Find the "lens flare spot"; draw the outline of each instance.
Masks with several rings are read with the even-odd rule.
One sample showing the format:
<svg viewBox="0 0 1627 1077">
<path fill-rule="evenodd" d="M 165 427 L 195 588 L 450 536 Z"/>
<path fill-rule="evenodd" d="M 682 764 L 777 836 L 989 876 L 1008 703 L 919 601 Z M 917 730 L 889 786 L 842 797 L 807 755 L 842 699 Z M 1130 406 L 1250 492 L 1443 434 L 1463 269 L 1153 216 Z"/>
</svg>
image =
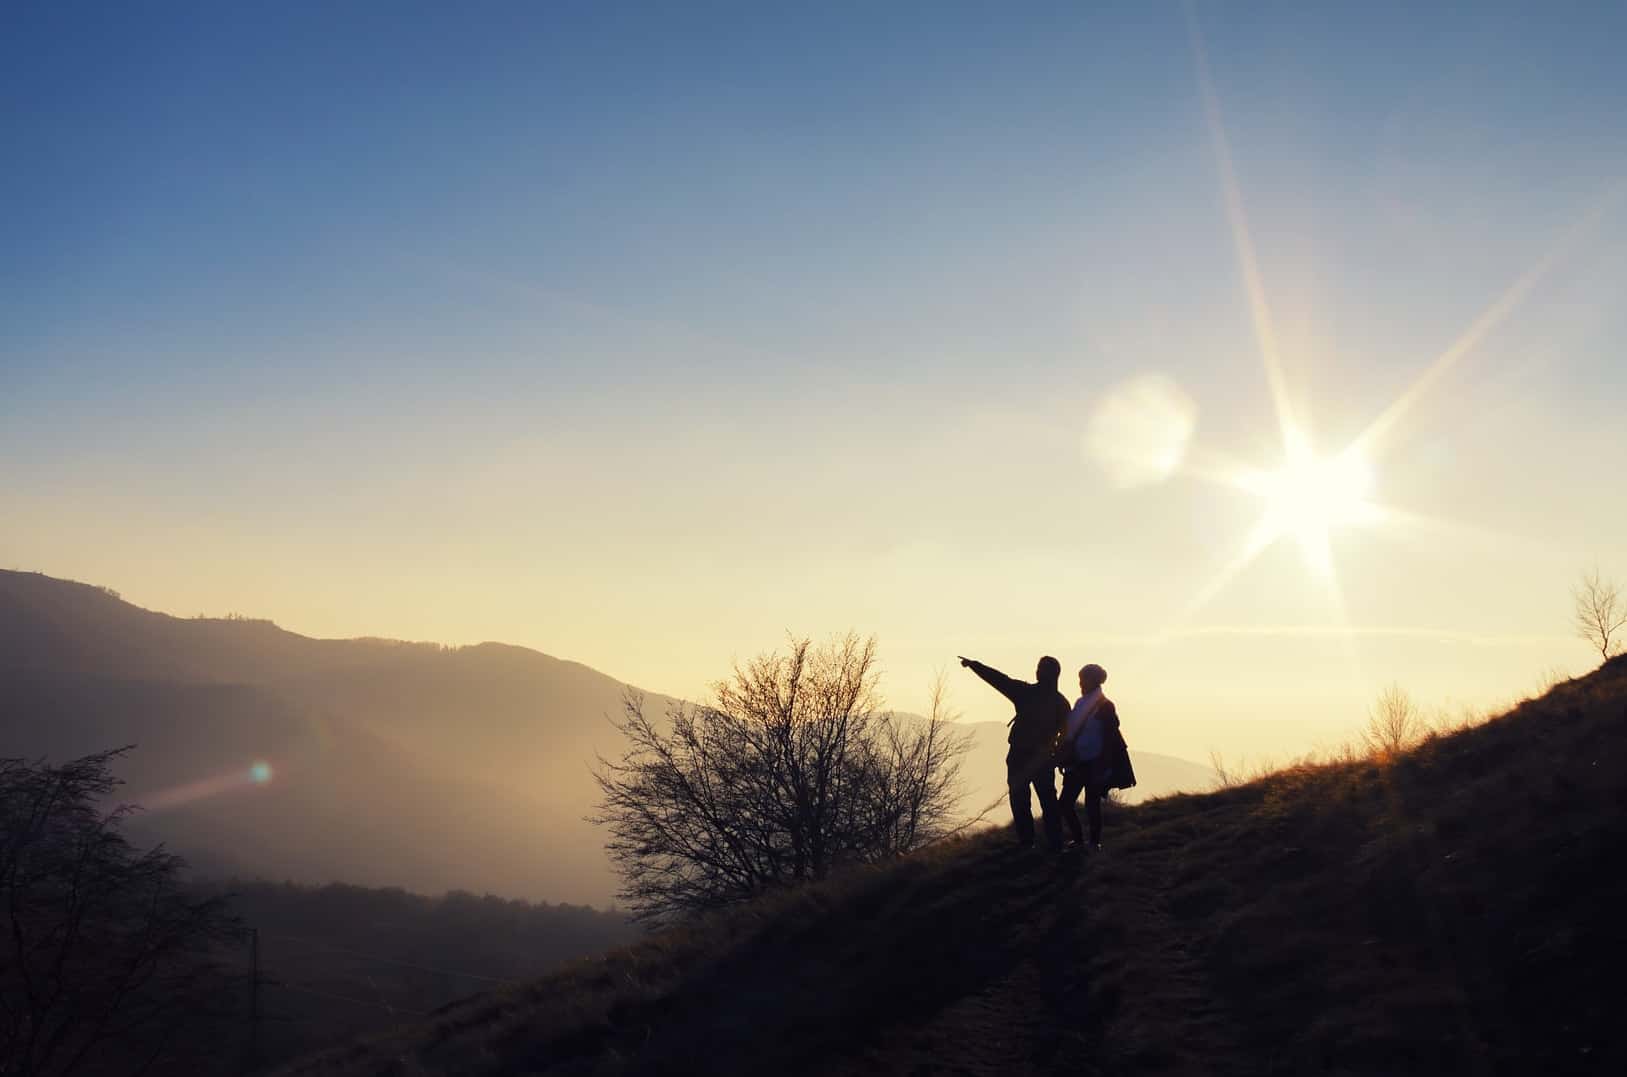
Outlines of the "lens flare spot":
<svg viewBox="0 0 1627 1077">
<path fill-rule="evenodd" d="M 259 759 L 245 769 L 239 765 L 224 773 L 171 787 L 152 791 L 137 800 L 147 811 L 161 811 L 186 805 L 236 791 L 241 792 L 269 782 L 273 776 L 273 768 L 269 762 Z"/>
<path fill-rule="evenodd" d="M 1092 409 L 1084 436 L 1084 454 L 1099 466 L 1114 486 L 1128 488 L 1165 481 L 1183 464 L 1196 424 L 1197 406 L 1171 378 L 1156 374 L 1143 374 L 1111 387 Z"/>
</svg>

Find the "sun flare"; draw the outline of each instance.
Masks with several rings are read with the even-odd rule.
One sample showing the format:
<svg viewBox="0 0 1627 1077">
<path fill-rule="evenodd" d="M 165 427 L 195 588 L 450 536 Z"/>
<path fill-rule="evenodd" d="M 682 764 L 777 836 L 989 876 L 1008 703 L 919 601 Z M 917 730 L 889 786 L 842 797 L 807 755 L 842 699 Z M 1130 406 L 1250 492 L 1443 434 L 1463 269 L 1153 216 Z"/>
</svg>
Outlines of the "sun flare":
<svg viewBox="0 0 1627 1077">
<path fill-rule="evenodd" d="M 1387 449 L 1386 443 L 1408 412 L 1515 310 L 1577 243 L 1596 233 L 1599 221 L 1627 196 L 1627 183 L 1610 187 L 1539 260 L 1510 285 L 1442 352 L 1425 365 L 1423 372 L 1343 450 L 1328 457 L 1314 452 L 1310 435 L 1293 406 L 1267 297 L 1198 20 L 1190 9 L 1187 20 L 1195 75 L 1214 154 L 1222 198 L 1263 369 L 1283 445 L 1282 463 L 1274 470 L 1238 467 L 1207 454 L 1209 462 L 1179 465 L 1189 476 L 1247 492 L 1264 502 L 1264 510 L 1238 550 L 1181 610 L 1174 623 L 1184 624 L 1243 573 L 1267 548 L 1292 535 L 1321 581 L 1338 617 L 1348 625 L 1342 590 L 1332 555 L 1331 535 L 1350 527 L 1425 523 L 1435 527 L 1456 525 L 1371 501 L 1375 462 Z"/>
<path fill-rule="evenodd" d="M 1342 527 L 1376 522 L 1380 511 L 1368 499 L 1373 483 L 1373 468 L 1355 448 L 1331 457 L 1320 457 L 1298 439 L 1291 443 L 1283 463 L 1276 471 L 1248 473 L 1240 477 L 1238 485 L 1264 499 L 1266 507 L 1259 538 L 1264 545 L 1291 534 L 1298 542 L 1310 565 L 1325 576 L 1331 574 L 1330 535 Z"/>
</svg>

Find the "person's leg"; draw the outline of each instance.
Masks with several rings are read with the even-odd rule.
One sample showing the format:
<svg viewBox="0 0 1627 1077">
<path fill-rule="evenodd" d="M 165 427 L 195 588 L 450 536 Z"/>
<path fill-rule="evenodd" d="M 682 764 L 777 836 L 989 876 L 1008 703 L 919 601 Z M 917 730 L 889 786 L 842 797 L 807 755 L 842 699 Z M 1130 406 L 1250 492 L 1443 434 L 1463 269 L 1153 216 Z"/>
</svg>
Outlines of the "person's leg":
<svg viewBox="0 0 1627 1077">
<path fill-rule="evenodd" d="M 1084 838 L 1077 806 L 1078 797 L 1085 787 L 1083 767 L 1074 767 L 1071 771 L 1063 771 L 1063 778 L 1059 800 L 1059 813 L 1074 842 L 1082 843 Z"/>
<path fill-rule="evenodd" d="M 1048 845 L 1054 852 L 1062 848 L 1062 825 L 1058 808 L 1054 768 L 1046 766 L 1042 772 L 1034 777 L 1032 782 L 1042 808 L 1042 819 Z"/>
<path fill-rule="evenodd" d="M 1031 845 L 1035 837 L 1027 775 L 1016 772 L 1008 764 L 1008 786 L 1009 798 L 1016 838 L 1020 845 Z"/>
<path fill-rule="evenodd" d="M 1102 785 L 1093 783 L 1086 786 L 1085 792 L 1086 798 L 1086 811 L 1089 825 L 1090 841 L 1092 845 L 1099 845 L 1101 840 L 1102 822 L 1102 801 L 1106 791 Z"/>
</svg>

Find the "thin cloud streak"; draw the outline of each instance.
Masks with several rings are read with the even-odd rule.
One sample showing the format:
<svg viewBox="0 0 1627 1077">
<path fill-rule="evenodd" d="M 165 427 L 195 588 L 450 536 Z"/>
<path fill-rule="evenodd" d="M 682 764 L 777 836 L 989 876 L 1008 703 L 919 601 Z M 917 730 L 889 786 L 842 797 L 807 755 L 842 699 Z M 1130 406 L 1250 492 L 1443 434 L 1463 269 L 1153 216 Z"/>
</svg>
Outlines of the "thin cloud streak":
<svg viewBox="0 0 1627 1077">
<path fill-rule="evenodd" d="M 1571 637 L 1557 634 L 1520 634 L 1478 633 L 1422 627 L 1396 626 L 1290 625 L 1218 625 L 1197 627 L 1176 631 L 1173 636 L 1189 638 L 1218 636 L 1225 637 L 1396 638 L 1431 640 L 1438 642 L 1482 646 L 1524 646 L 1536 644 L 1571 643 Z"/>
<path fill-rule="evenodd" d="M 1153 634 L 1100 633 L 1090 635 L 1091 645 L 1143 648 L 1160 648 L 1178 640 L 1215 638 L 1328 639 L 1332 640 L 1369 639 L 1406 639 L 1478 647 L 1516 647 L 1566 645 L 1574 643 L 1573 637 L 1561 634 L 1521 633 L 1480 633 L 1462 630 L 1394 625 L 1278 624 L 1249 625 L 1223 624 L 1187 627 Z M 996 634 L 982 637 L 982 642 L 992 645 L 1028 646 L 1035 642 L 1032 634 Z M 922 640 L 916 643 L 926 645 L 938 642 Z"/>
</svg>

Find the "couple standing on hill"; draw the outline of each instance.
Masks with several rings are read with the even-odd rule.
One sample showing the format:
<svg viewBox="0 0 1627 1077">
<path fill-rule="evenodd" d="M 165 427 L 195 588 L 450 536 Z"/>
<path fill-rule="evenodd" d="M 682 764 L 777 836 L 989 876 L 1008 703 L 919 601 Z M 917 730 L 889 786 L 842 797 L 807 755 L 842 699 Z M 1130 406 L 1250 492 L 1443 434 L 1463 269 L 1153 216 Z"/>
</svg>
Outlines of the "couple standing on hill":
<svg viewBox="0 0 1627 1077">
<path fill-rule="evenodd" d="M 960 662 L 1009 699 L 1015 707 L 1006 762 L 1010 803 L 1019 846 L 1032 847 L 1035 835 L 1029 788 L 1039 797 L 1047 842 L 1052 851 L 1061 851 L 1063 824 L 1071 835 L 1070 849 L 1086 846 L 1076 804 L 1081 791 L 1085 794 L 1090 849 L 1101 848 L 1101 803 L 1110 788 L 1130 788 L 1136 783 L 1114 703 L 1101 692 L 1107 676 L 1102 666 L 1090 663 L 1079 670 L 1080 699 L 1070 708 L 1058 687 L 1062 665 L 1055 657 L 1045 656 L 1037 663 L 1035 683 L 1021 682 L 978 661 L 961 657 Z M 1055 771 L 1060 768 L 1063 775 L 1060 799 L 1055 786 Z"/>
</svg>

